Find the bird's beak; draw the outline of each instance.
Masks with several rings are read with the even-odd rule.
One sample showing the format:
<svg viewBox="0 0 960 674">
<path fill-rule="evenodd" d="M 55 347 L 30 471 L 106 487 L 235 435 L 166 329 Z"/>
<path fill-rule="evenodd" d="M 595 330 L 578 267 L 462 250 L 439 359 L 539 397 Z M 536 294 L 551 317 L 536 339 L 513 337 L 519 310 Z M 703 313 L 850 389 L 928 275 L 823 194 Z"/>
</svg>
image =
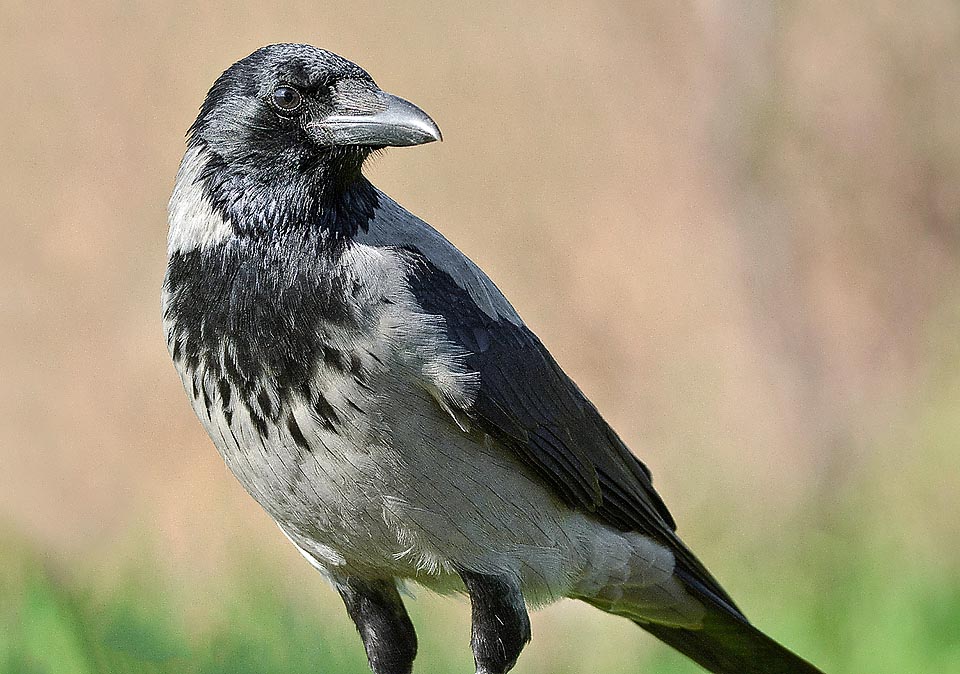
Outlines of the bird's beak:
<svg viewBox="0 0 960 674">
<path fill-rule="evenodd" d="M 399 97 L 380 91 L 377 95 L 377 111 L 368 114 L 330 115 L 309 125 L 309 130 L 318 144 L 331 146 L 346 145 L 379 146 L 412 146 L 442 140 L 441 132 L 435 122 L 419 107 Z"/>
</svg>

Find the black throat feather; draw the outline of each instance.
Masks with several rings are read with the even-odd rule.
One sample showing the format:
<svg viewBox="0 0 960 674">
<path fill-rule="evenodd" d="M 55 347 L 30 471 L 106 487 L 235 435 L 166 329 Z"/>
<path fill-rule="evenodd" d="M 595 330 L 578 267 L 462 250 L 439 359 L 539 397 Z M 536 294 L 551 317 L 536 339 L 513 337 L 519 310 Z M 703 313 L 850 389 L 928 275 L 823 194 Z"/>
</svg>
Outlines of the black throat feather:
<svg viewBox="0 0 960 674">
<path fill-rule="evenodd" d="M 193 140 L 200 148 L 206 164 L 200 174 L 203 190 L 215 212 L 230 223 L 238 236 L 270 239 L 291 234 L 319 235 L 333 249 L 367 227 L 378 206 L 377 190 L 361 175 L 362 164 L 369 155 L 369 149 L 353 147 L 330 148 L 317 153 L 303 154 L 292 151 L 281 161 L 269 161 L 255 155 L 245 162 L 229 161 L 206 147 L 202 140 Z"/>
<path fill-rule="evenodd" d="M 164 284 L 167 299 L 164 314 L 168 327 L 168 345 L 173 356 L 193 376 L 194 398 L 202 398 L 208 414 L 215 403 L 227 410 L 237 401 L 245 405 L 259 431 L 266 436 L 270 424 L 285 419 L 284 401 L 294 394 L 305 398 L 329 424 L 337 417 L 310 384 L 320 360 L 354 378 L 362 375 L 355 361 L 335 348 L 317 326 L 356 330 L 358 318 L 351 300 L 353 290 L 340 270 L 342 256 L 355 233 L 366 229 L 378 206 L 378 192 L 358 173 L 351 183 L 324 183 L 322 173 L 302 172 L 299 178 L 263 185 L 269 175 L 243 176 L 223 165 L 214 154 L 201 174 L 204 193 L 216 215 L 232 223 L 233 235 L 215 244 L 171 253 Z M 272 402 L 271 390 L 279 398 L 280 406 Z"/>
</svg>

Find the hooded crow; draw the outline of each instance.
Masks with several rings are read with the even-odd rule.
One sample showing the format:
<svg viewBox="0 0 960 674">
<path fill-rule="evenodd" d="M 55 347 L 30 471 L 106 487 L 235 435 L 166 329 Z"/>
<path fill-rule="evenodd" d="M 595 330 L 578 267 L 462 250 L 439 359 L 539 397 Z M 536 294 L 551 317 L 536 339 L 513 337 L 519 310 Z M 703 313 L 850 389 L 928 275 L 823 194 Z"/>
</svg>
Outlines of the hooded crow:
<svg viewBox="0 0 960 674">
<path fill-rule="evenodd" d="M 192 406 L 229 468 L 305 557 L 339 592 L 361 636 L 371 668 L 376 674 L 411 673 L 418 642 L 398 589 L 409 580 L 440 592 L 467 593 L 472 607 L 472 645 L 477 674 L 503 674 L 512 668 L 531 635 L 527 607 L 572 597 L 632 621 L 713 672 L 725 674 L 812 674 L 819 671 L 752 627 L 730 597 L 677 536 L 673 519 L 652 485 L 650 474 L 563 370 L 489 278 L 442 235 L 373 186 L 362 174 L 363 161 L 380 148 L 428 143 L 442 138 L 435 122 L 417 106 L 379 89 L 365 70 L 333 53 L 305 45 L 279 44 L 262 48 L 228 68 L 213 84 L 191 129 L 169 207 L 168 263 L 162 298 L 166 342 Z"/>
</svg>

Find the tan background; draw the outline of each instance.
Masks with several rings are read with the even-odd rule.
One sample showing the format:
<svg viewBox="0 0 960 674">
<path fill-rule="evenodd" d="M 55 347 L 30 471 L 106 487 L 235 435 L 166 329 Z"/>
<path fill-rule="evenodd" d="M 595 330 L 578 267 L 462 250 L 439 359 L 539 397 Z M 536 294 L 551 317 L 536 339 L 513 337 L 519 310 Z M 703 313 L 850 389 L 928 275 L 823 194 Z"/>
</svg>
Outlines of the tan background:
<svg viewBox="0 0 960 674">
<path fill-rule="evenodd" d="M 535 3 L 207 2 L 198 7 L 150 2 L 5 2 L 0 23 L 0 207 L 4 220 L 0 262 L 0 526 L 74 569 L 121 567 L 149 551 L 182 576 L 228 571 L 238 550 L 268 552 L 301 583 L 321 585 L 228 474 L 191 413 L 160 338 L 158 295 L 164 266 L 165 208 L 187 129 L 208 86 L 226 66 L 266 42 L 305 41 L 336 51 L 368 69 L 383 88 L 414 101 L 438 120 L 445 143 L 390 152 L 367 171 L 377 185 L 437 227 L 490 273 L 563 365 L 648 464 L 688 539 L 721 577 L 749 578 L 740 549 L 775 550 L 782 534 L 801 526 L 815 544 L 843 545 L 844 534 L 830 529 L 830 512 L 868 477 L 874 489 L 862 507 L 865 527 L 887 532 L 889 545 L 914 545 L 929 565 L 960 569 L 960 469 L 954 434 L 924 435 L 959 400 L 960 275 L 960 6 L 953 0 L 907 2 L 575 2 Z"/>
</svg>

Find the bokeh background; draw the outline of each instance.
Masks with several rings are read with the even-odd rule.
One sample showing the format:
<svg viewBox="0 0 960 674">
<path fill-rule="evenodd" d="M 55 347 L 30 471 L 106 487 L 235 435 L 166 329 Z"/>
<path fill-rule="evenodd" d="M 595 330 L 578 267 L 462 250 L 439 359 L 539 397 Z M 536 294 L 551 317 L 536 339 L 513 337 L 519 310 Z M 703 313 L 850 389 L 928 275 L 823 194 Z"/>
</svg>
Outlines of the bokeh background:
<svg viewBox="0 0 960 674">
<path fill-rule="evenodd" d="M 199 4 L 4 0 L 0 10 L 0 210 L 3 214 L 0 272 L 0 672 L 363 672 L 363 650 L 338 600 L 231 477 L 191 413 L 160 336 L 158 297 L 165 261 L 165 207 L 189 126 L 208 86 L 225 67 L 266 42 L 305 41 L 336 51 L 367 68 L 382 87 L 417 102 L 440 123 L 445 143 L 387 153 L 367 170 L 376 184 L 437 227 L 490 273 L 568 371 L 649 465 L 686 538 L 757 624 L 831 672 L 960 672 L 960 6 L 954 1 L 624 1 L 539 3 L 207 2 Z M 517 673 L 698 671 L 625 622 L 568 602 L 539 612 Z M 422 637 L 418 672 L 471 671 L 467 605 L 421 592 L 410 607 Z"/>
</svg>

